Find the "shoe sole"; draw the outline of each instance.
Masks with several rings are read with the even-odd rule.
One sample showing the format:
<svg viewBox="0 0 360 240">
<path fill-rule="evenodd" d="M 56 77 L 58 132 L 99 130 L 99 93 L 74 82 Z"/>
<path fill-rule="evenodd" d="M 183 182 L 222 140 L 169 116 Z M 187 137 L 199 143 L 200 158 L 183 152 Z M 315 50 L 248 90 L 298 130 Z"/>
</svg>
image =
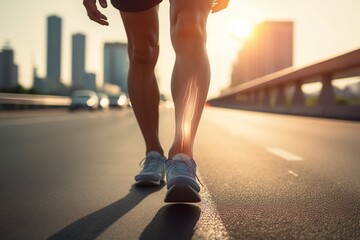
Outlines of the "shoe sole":
<svg viewBox="0 0 360 240">
<path fill-rule="evenodd" d="M 199 193 L 191 187 L 187 185 L 173 185 L 167 192 L 165 196 L 164 202 L 169 203 L 182 202 L 193 203 L 197 202 L 201 202 L 201 199 Z"/>
<path fill-rule="evenodd" d="M 158 181 L 146 180 L 142 180 L 138 181 L 134 184 L 137 186 L 143 186 L 145 187 L 150 186 L 160 186 L 162 184 L 163 180 Z"/>
</svg>

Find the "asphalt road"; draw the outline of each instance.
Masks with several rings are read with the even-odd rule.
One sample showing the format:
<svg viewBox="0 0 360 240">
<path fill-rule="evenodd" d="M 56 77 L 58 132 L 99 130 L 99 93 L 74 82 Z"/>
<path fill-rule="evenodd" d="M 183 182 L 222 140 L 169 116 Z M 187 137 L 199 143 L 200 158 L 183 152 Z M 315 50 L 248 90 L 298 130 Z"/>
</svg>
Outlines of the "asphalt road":
<svg viewBox="0 0 360 240">
<path fill-rule="evenodd" d="M 198 174 L 204 186 L 201 193 L 203 201 L 199 204 L 165 204 L 163 200 L 167 186 L 155 188 L 135 188 L 133 179 L 139 170 L 139 163 L 144 156 L 144 145 L 133 114 L 131 110 L 100 112 L 76 112 L 72 114 L 62 110 L 25 113 L 0 114 L 0 239 L 254 239 L 360 239 L 360 123 L 344 121 L 301 117 L 212 108 L 206 108 L 199 128 L 195 149 L 195 157 L 198 164 Z M 160 136 L 166 150 L 170 148 L 174 127 L 172 110 L 161 109 L 161 119 Z"/>
</svg>

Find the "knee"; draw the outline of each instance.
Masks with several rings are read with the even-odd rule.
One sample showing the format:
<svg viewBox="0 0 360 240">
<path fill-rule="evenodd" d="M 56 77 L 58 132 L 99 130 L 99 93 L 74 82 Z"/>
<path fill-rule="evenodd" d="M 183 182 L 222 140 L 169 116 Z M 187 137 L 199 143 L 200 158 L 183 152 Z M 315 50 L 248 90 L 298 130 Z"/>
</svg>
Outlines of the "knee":
<svg viewBox="0 0 360 240">
<path fill-rule="evenodd" d="M 139 44 L 129 44 L 129 57 L 130 65 L 134 66 L 135 65 L 146 67 L 154 67 L 157 61 L 159 50 L 158 42 L 154 40 L 155 41 L 150 41 Z"/>
<path fill-rule="evenodd" d="M 186 52 L 190 53 L 194 53 L 194 51 L 203 50 L 205 46 L 206 42 L 206 33 L 205 24 L 203 24 L 200 17 L 195 14 L 184 12 L 180 12 L 176 17 L 172 23 L 172 27 L 171 34 L 173 44 L 176 52 L 186 53 Z"/>
</svg>

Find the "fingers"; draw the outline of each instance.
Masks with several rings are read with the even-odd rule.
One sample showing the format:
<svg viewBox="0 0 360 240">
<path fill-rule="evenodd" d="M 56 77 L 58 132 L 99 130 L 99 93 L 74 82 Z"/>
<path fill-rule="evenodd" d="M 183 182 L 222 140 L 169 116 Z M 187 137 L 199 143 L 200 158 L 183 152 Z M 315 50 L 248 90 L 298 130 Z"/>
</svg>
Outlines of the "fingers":
<svg viewBox="0 0 360 240">
<path fill-rule="evenodd" d="M 105 0 L 99 0 L 100 6 L 104 8 L 108 7 L 107 6 L 107 1 Z"/>
<path fill-rule="evenodd" d="M 86 8 L 88 17 L 93 21 L 94 21 L 102 25 L 108 26 L 109 24 L 107 21 L 107 17 L 104 15 L 97 9 L 96 4 L 96 0 L 84 0 L 83 3 L 83 4 L 85 7 Z M 105 6 L 106 4 L 106 0 L 100 0 L 104 2 L 105 2 Z M 103 2 L 102 4 L 104 4 Z"/>
<path fill-rule="evenodd" d="M 228 6 L 229 0 L 215 0 L 212 8 L 211 11 L 213 13 L 220 11 L 224 9 Z"/>
<path fill-rule="evenodd" d="M 101 13 L 101 12 L 96 9 L 93 13 L 92 11 L 92 16 L 89 16 L 90 19 L 102 25 L 104 25 L 108 26 L 110 24 L 107 21 L 107 17 Z"/>
</svg>

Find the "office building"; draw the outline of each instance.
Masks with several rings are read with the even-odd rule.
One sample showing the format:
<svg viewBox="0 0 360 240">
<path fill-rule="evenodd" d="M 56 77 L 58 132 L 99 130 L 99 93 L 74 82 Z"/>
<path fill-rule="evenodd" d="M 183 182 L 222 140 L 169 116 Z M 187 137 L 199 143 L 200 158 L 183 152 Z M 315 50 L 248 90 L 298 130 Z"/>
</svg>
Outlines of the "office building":
<svg viewBox="0 0 360 240">
<path fill-rule="evenodd" d="M 231 85 L 234 86 L 275 72 L 291 66 L 293 65 L 293 22 L 264 22 L 264 23 L 257 25 L 251 38 L 246 41 L 242 49 L 239 51 L 238 56 L 233 68 L 232 79 Z"/>
<path fill-rule="evenodd" d="M 128 72 L 129 66 L 128 54 L 127 49 L 127 44 L 123 43 L 105 43 L 104 48 L 104 84 L 112 84 L 116 85 L 120 87 L 122 92 L 128 94 L 127 81 Z"/>
<path fill-rule="evenodd" d="M 72 35 L 72 89 L 83 89 L 96 91 L 97 88 L 96 83 L 96 76 L 94 73 L 90 73 L 86 72 L 85 68 L 85 64 L 86 54 L 85 55 L 86 47 L 86 38 L 84 34 L 78 33 Z"/>
<path fill-rule="evenodd" d="M 1 50 L 0 55 L 0 90 L 6 90 L 4 91 L 12 90 L 16 88 L 18 84 L 18 67 L 14 62 L 14 52 L 9 45 L 7 45 Z"/>
<path fill-rule="evenodd" d="M 72 36 L 72 84 L 74 88 L 80 88 L 84 87 L 85 82 L 84 81 L 86 77 L 85 74 L 85 35 L 78 33 L 73 35 Z"/>
<path fill-rule="evenodd" d="M 49 16 L 47 19 L 47 76 L 47 80 L 50 85 L 51 89 L 53 89 L 60 85 L 61 73 L 61 53 L 62 25 L 62 21 L 60 17 L 56 16 Z"/>
</svg>

